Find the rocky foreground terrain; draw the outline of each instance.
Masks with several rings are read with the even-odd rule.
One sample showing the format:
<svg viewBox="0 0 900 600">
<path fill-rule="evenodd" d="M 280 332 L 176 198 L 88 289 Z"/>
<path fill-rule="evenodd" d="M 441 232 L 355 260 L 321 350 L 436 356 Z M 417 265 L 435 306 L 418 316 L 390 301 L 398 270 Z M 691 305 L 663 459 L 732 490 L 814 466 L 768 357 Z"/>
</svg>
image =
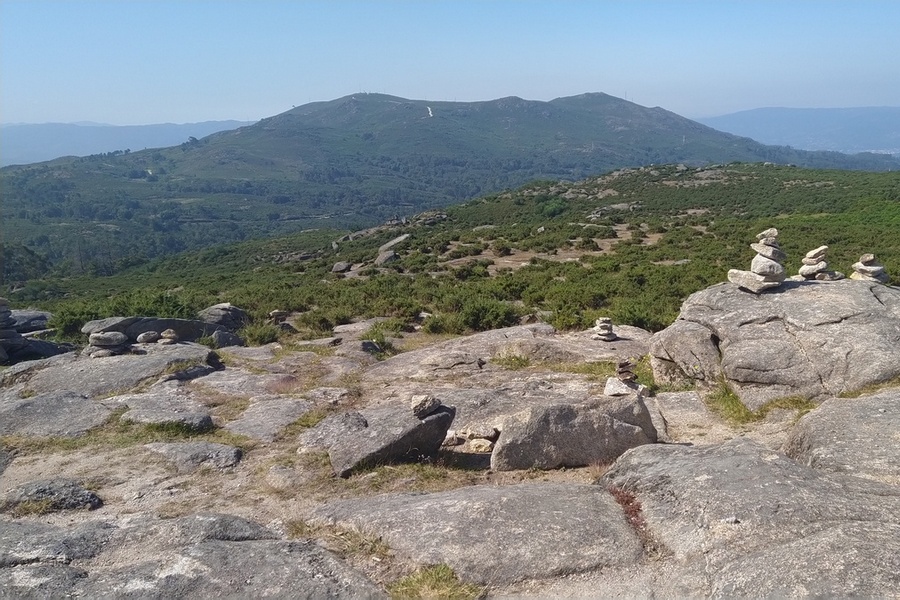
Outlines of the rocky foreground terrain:
<svg viewBox="0 0 900 600">
<path fill-rule="evenodd" d="M 345 598 L 415 597 L 417 577 L 445 564 L 458 578 L 455 597 L 716 597 L 900 597 L 900 288 L 862 281 L 793 281 L 757 296 L 727 282 L 692 295 L 672 327 L 653 336 L 640 329 L 613 325 L 614 340 L 591 331 L 563 334 L 540 322 L 453 339 L 411 332 L 389 341 L 400 353 L 366 339 L 373 321 L 337 327 L 332 338 L 250 348 L 229 345 L 216 351 L 176 336 L 139 344 L 133 318 L 88 324 L 94 342 L 116 339 L 118 351 L 71 352 L 9 366 L 0 373 L 0 597 L 242 597 Z M 750 412 L 742 425 L 725 419 L 716 408 L 726 382 Z M 629 370 L 650 384 L 650 364 L 657 384 L 649 389 L 628 381 Z"/>
</svg>

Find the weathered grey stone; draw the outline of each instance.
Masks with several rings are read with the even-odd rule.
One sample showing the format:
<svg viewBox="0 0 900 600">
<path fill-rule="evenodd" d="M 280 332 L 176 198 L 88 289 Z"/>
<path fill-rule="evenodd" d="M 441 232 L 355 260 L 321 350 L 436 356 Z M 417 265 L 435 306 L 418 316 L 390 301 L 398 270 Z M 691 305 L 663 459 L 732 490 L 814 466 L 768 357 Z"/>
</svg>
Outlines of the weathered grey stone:
<svg viewBox="0 0 900 600">
<path fill-rule="evenodd" d="M 785 267 L 776 261 L 761 255 L 755 256 L 751 262 L 751 271 L 756 274 L 766 276 L 777 276 L 785 274 Z"/>
<path fill-rule="evenodd" d="M 129 338 L 123 333 L 115 331 L 107 331 L 103 332 L 96 332 L 89 335 L 89 343 L 93 346 L 101 348 L 123 346 L 129 342 Z"/>
<path fill-rule="evenodd" d="M 728 284 L 719 284 L 692 295 L 683 303 L 678 320 L 650 341 L 651 365 L 656 376 L 663 381 L 692 378 L 714 383 L 723 373 L 743 403 L 754 410 L 773 399 L 794 395 L 823 399 L 900 376 L 900 288 L 842 280 L 827 283 L 809 282 L 787 282 L 778 293 L 751 296 Z"/>
<path fill-rule="evenodd" d="M 11 316 L 14 322 L 13 327 L 19 334 L 43 330 L 47 329 L 49 320 L 53 317 L 52 313 L 33 309 L 20 309 L 11 311 Z"/>
<path fill-rule="evenodd" d="M 125 332 L 126 328 L 132 324 L 146 318 L 147 317 L 111 317 L 103 319 L 90 321 L 82 325 L 81 332 L 89 335 L 98 332 L 114 331 Z"/>
<path fill-rule="evenodd" d="M 156 345 L 146 346 L 146 354 L 114 356 L 100 360 L 90 360 L 66 354 L 39 361 L 33 361 L 24 372 L 17 370 L 12 372 L 19 381 L 27 380 L 27 388 L 37 394 L 67 390 L 89 397 L 96 397 L 134 388 L 141 382 L 158 377 L 173 366 L 199 364 L 219 364 L 216 355 L 208 348 L 195 344 L 183 344 L 176 346 L 165 347 Z"/>
<path fill-rule="evenodd" d="M 413 415 L 417 418 L 423 418 L 430 414 L 439 408 L 441 404 L 439 400 L 433 396 L 426 394 L 418 394 L 412 396 L 410 400 L 411 408 Z"/>
<path fill-rule="evenodd" d="M 13 512 L 19 507 L 26 504 L 40 504 L 42 512 L 54 512 L 64 510 L 86 509 L 91 510 L 101 507 L 104 502 L 93 492 L 86 489 L 77 481 L 65 478 L 49 479 L 29 482 L 9 490 L 0 499 L 0 512 Z"/>
<path fill-rule="evenodd" d="M 15 361 L 34 360 L 38 360 L 55 356 L 75 351 L 77 349 L 74 344 L 66 343 L 57 343 L 45 340 L 33 338 L 26 338 L 27 342 L 23 347 L 10 351 L 9 355 L 10 359 Z"/>
<path fill-rule="evenodd" d="M 784 279 L 784 276 L 767 276 L 754 273 L 750 271 L 745 271 L 732 269 L 727 272 L 727 279 L 736 285 L 753 293 L 758 294 L 765 290 L 780 287 Z"/>
<path fill-rule="evenodd" d="M 262 442 L 272 442 L 287 427 L 314 407 L 311 403 L 304 400 L 275 395 L 269 395 L 251 399 L 251 403 L 238 418 L 224 425 L 225 429 L 237 434 L 243 435 Z"/>
<path fill-rule="evenodd" d="M 858 398 L 835 398 L 827 400 L 820 406 L 800 419 L 792 431 L 784 447 L 786 454 L 805 465 L 826 471 L 854 475 L 900 486 L 900 443 L 896 439 L 896 432 L 900 430 L 900 389 L 894 388 Z"/>
<path fill-rule="evenodd" d="M 318 520 L 380 536 L 396 552 L 419 565 L 448 564 L 462 580 L 494 585 L 580 572 L 605 567 L 634 564 L 642 554 L 641 543 L 625 520 L 621 509 L 604 488 L 580 484 L 526 483 L 512 486 L 475 486 L 433 494 L 407 493 L 331 502 L 314 511 Z"/>
<path fill-rule="evenodd" d="M 826 244 L 821 246 L 807 252 L 804 258 L 808 259 L 812 259 L 816 262 L 821 259 L 825 256 L 829 247 Z"/>
<path fill-rule="evenodd" d="M 155 343 L 159 340 L 161 336 L 159 332 L 153 331 L 147 331 L 140 334 L 136 337 L 136 342 L 144 344 Z"/>
<path fill-rule="evenodd" d="M 389 251 L 382 252 L 378 255 L 374 262 L 374 266 L 383 266 L 390 263 L 398 261 L 400 257 L 396 252 L 392 250 L 387 250 Z"/>
<path fill-rule="evenodd" d="M 232 446 L 208 442 L 184 442 L 182 443 L 152 443 L 143 445 L 146 449 L 163 456 L 174 464 L 181 473 L 191 472 L 202 466 L 208 466 L 220 469 L 232 467 L 238 464 L 242 457 L 242 449 Z"/>
<path fill-rule="evenodd" d="M 826 261 L 822 261 L 811 265 L 804 265 L 800 267 L 799 272 L 800 275 L 807 278 L 813 278 L 817 274 L 827 269 L 828 265 Z"/>
<path fill-rule="evenodd" d="M 74 560 L 94 558 L 101 552 L 115 530 L 114 526 L 101 522 L 90 522 L 71 528 L 64 528 L 46 524 L 24 521 L 0 519 L 0 572 L 7 567 L 36 563 L 67 564 Z"/>
<path fill-rule="evenodd" d="M 410 236 L 410 234 L 403 234 L 388 242 L 379 247 L 379 254 L 385 253 L 392 248 L 407 240 Z"/>
<path fill-rule="evenodd" d="M 824 597 L 847 594 L 847 565 L 860 569 L 851 576 L 852 593 L 868 597 L 880 597 L 896 591 L 900 562 L 897 512 L 900 507 L 900 489 L 873 481 L 815 471 L 747 439 L 739 438 L 720 445 L 697 448 L 674 445 L 645 445 L 626 452 L 602 479 L 602 483 L 635 496 L 650 535 L 670 551 L 684 570 L 699 569 L 706 573 L 714 596 L 756 596 L 783 597 L 798 593 L 820 592 Z M 858 533 L 842 539 L 843 534 L 852 529 Z M 808 569 L 794 567 L 808 564 Z"/>
<path fill-rule="evenodd" d="M 127 406 L 128 410 L 121 415 L 119 420 L 149 425 L 175 425 L 199 432 L 213 429 L 213 422 L 207 409 L 187 394 L 179 391 L 171 384 L 156 387 L 148 393 L 130 394 L 112 397 L 105 402 L 109 405 L 116 404 Z"/>
<path fill-rule="evenodd" d="M 787 255 L 776 245 L 770 245 L 762 243 L 754 243 L 749 245 L 757 254 L 777 262 L 780 263 L 784 261 Z"/>
<path fill-rule="evenodd" d="M 341 477 L 348 477 L 356 470 L 385 463 L 419 460 L 433 457 L 438 451 L 455 416 L 455 410 L 451 407 L 444 406 L 422 419 L 415 418 L 406 407 L 389 407 L 372 408 L 356 413 L 344 413 L 327 417 L 315 427 L 300 435 L 301 449 L 320 449 L 327 450 L 334 472 Z"/>
<path fill-rule="evenodd" d="M 636 393 L 630 396 L 597 398 L 590 405 L 573 405 L 567 404 L 533 407 L 500 421 L 500 436 L 494 447 L 491 459 L 491 468 L 496 471 L 537 468 L 549 469 L 611 463 L 627 449 L 640 445 L 656 442 L 656 431 L 646 406 Z"/>
<path fill-rule="evenodd" d="M 198 319 L 202 322 L 220 326 L 230 331 L 235 331 L 239 329 L 250 322 L 249 314 L 244 310 L 229 303 L 220 303 L 201 310 L 198 314 Z"/>
<path fill-rule="evenodd" d="M 244 346 L 245 344 L 244 340 L 234 333 L 227 331 L 220 331 L 212 332 L 211 339 L 215 348 L 221 348 L 235 346 Z"/>
<path fill-rule="evenodd" d="M 249 598 L 270 597 L 315 600 L 323 598 L 340 598 L 383 599 L 388 598 L 375 584 L 312 541 L 249 540 L 240 543 L 216 540 L 187 545 L 163 559 L 157 559 L 122 568 L 99 571 L 80 581 L 76 587 L 76 594 L 82 597 L 130 597 L 135 589 L 139 590 L 142 598 Z"/>
<path fill-rule="evenodd" d="M 66 598 L 71 597 L 76 583 L 87 576 L 87 571 L 66 565 L 37 563 L 18 565 L 0 570 L 0 598 L 20 600 Z"/>
<path fill-rule="evenodd" d="M 344 273 L 350 270 L 352 266 L 351 262 L 337 261 L 333 266 L 331 270 L 332 273 Z"/>
<path fill-rule="evenodd" d="M 16 435 L 28 437 L 76 437 L 106 422 L 113 410 L 76 392 L 64 390 L 38 394 L 21 399 L 14 393 L 6 393 L 0 397 L 0 435 Z"/>
</svg>

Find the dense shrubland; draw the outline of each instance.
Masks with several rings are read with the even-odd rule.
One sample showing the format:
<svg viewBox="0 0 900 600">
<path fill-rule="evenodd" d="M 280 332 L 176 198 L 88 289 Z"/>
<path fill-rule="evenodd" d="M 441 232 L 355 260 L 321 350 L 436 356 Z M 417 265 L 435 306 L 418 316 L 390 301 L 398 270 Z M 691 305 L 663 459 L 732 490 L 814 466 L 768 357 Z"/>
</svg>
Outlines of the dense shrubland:
<svg viewBox="0 0 900 600">
<path fill-rule="evenodd" d="M 294 321 L 306 336 L 322 335 L 355 317 L 386 316 L 405 322 L 418 321 L 432 333 L 456 333 L 500 327 L 517 322 L 521 316 L 541 311 L 541 317 L 560 328 L 587 328 L 597 316 L 610 316 L 614 322 L 658 330 L 671 323 L 686 295 L 723 280 L 728 268 L 749 268 L 755 234 L 772 225 L 780 229 L 789 274 L 797 273 L 803 253 L 822 244 L 829 245 L 829 266 L 846 273 L 863 252 L 874 252 L 896 281 L 900 267 L 900 174 L 805 170 L 787 167 L 738 164 L 704 171 L 666 166 L 617 173 L 576 183 L 537 182 L 514 191 L 493 195 L 447 209 L 445 217 L 365 231 L 330 247 L 345 232 L 321 230 L 279 239 L 212 248 L 134 267 L 114 277 L 35 280 L 8 295 L 15 304 L 41 306 L 56 312 L 56 325 L 66 334 L 74 334 L 85 320 L 113 315 L 148 314 L 185 317 L 210 304 L 227 301 L 249 310 L 257 324 L 274 308 L 302 313 Z M 395 248 L 401 259 L 377 269 L 371 266 L 379 246 L 406 232 L 411 238 Z M 335 261 L 363 264 L 359 278 L 330 273 Z"/>
</svg>

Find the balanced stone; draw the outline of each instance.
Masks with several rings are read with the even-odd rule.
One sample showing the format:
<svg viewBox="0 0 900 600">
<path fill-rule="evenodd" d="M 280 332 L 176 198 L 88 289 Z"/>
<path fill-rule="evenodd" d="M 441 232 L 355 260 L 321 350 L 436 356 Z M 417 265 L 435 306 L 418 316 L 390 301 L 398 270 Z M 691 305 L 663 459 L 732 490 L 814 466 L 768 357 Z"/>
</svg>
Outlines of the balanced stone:
<svg viewBox="0 0 900 600">
<path fill-rule="evenodd" d="M 129 340 L 127 336 L 123 333 L 115 331 L 109 331 L 107 332 L 99 332 L 90 334 L 89 339 L 90 345 L 101 348 L 118 347 L 123 346 L 128 343 Z"/>
<path fill-rule="evenodd" d="M 728 271 L 728 280 L 744 289 L 757 294 L 764 290 L 780 286 L 786 277 L 782 262 L 786 256 L 777 242 L 778 231 L 774 228 L 770 228 L 756 235 L 758 242 L 749 245 L 757 254 L 752 261 L 750 271 L 732 269 Z"/>
<path fill-rule="evenodd" d="M 636 365 L 628 358 L 617 363 L 616 375 L 620 381 L 629 382 L 634 381 L 636 378 L 634 371 Z"/>
<path fill-rule="evenodd" d="M 158 341 L 161 337 L 159 332 L 153 331 L 147 331 L 138 335 L 136 339 L 137 343 L 154 343 Z"/>
<path fill-rule="evenodd" d="M 854 271 L 850 276 L 851 279 L 863 281 L 871 281 L 886 284 L 890 279 L 883 266 L 875 260 L 875 256 L 872 253 L 862 254 L 859 261 L 851 266 Z"/>
<path fill-rule="evenodd" d="M 596 340 L 609 341 L 613 341 L 617 339 L 617 335 L 613 332 L 613 328 L 611 319 L 607 317 L 602 317 L 595 320 L 595 325 L 593 329 L 594 333 L 591 335 L 591 339 Z"/>
</svg>

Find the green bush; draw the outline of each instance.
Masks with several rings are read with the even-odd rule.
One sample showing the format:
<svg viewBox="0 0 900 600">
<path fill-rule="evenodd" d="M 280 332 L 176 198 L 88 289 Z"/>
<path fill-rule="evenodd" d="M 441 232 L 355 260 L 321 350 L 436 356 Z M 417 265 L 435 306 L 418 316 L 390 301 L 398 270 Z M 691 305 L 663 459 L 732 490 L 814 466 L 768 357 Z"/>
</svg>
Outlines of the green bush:
<svg viewBox="0 0 900 600">
<path fill-rule="evenodd" d="M 470 300 L 463 305 L 460 315 L 461 322 L 465 327 L 474 331 L 483 331 L 507 327 L 518 324 L 520 316 L 517 310 L 509 304 L 488 298 L 479 297 Z"/>
<path fill-rule="evenodd" d="M 238 331 L 238 335 L 250 346 L 256 346 L 263 345 L 278 341 L 281 331 L 277 325 L 267 322 L 251 323 L 243 327 Z"/>
</svg>

